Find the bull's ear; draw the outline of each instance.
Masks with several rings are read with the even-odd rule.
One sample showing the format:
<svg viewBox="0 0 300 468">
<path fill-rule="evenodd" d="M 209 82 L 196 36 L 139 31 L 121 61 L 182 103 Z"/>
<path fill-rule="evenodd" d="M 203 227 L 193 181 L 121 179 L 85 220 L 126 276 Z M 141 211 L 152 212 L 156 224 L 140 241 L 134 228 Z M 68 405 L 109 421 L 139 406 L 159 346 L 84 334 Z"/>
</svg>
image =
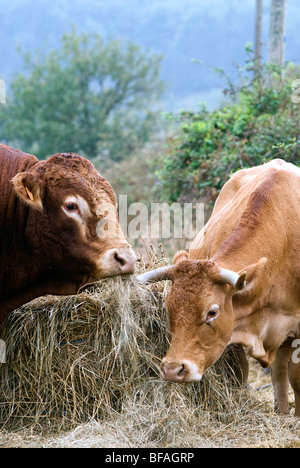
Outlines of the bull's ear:
<svg viewBox="0 0 300 468">
<path fill-rule="evenodd" d="M 176 265 L 188 259 L 188 253 L 185 251 L 178 251 L 174 257 L 173 261 L 173 265 Z"/>
<path fill-rule="evenodd" d="M 43 211 L 42 194 L 43 191 L 41 182 L 38 179 L 33 173 L 27 172 L 23 172 L 16 175 L 12 180 L 13 185 L 16 193 L 19 198 L 27 205 L 34 209 L 39 211 Z"/>
</svg>

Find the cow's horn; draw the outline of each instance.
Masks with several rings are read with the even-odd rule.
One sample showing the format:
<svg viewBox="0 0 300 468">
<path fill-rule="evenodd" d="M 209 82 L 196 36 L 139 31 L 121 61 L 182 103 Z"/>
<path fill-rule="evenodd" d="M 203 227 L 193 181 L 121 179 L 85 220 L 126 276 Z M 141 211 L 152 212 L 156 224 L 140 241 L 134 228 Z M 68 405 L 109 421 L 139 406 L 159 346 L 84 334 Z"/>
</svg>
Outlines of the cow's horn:
<svg viewBox="0 0 300 468">
<path fill-rule="evenodd" d="M 245 286 L 246 272 L 244 272 L 240 274 L 230 270 L 224 269 L 222 267 L 220 274 L 220 281 L 223 283 L 229 284 L 238 290 L 242 290 Z"/>
<path fill-rule="evenodd" d="M 145 274 L 140 275 L 136 278 L 139 282 L 147 284 L 148 283 L 153 283 L 161 281 L 166 280 L 172 279 L 170 274 L 172 269 L 172 267 L 163 267 L 152 271 L 144 273 Z"/>
</svg>

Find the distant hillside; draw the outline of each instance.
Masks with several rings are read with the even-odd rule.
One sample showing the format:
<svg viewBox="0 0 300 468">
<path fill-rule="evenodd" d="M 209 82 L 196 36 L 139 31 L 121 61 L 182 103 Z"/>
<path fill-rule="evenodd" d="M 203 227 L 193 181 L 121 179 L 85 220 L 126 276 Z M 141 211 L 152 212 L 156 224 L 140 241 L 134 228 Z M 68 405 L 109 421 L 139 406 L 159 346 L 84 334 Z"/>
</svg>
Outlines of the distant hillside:
<svg viewBox="0 0 300 468">
<path fill-rule="evenodd" d="M 192 57 L 203 61 L 209 65 L 222 68 L 233 74 L 233 62 L 244 63 L 244 46 L 247 41 L 253 42 L 255 0 L 83 0 L 10 0 L 0 0 L 1 11 L 0 22 L 0 53 L 1 57 L 0 78 L 4 78 L 9 86 L 9 78 L 16 72 L 20 71 L 22 62 L 16 48 L 20 46 L 25 50 L 33 51 L 38 48 L 54 48 L 58 46 L 60 36 L 73 25 L 77 26 L 78 31 L 97 32 L 105 37 L 116 36 L 126 39 L 131 39 L 140 45 L 164 56 L 162 78 L 170 85 L 164 105 L 168 110 L 176 110 L 183 107 L 195 107 L 199 101 L 204 101 L 213 107 L 220 99 L 220 81 L 209 68 L 191 62 Z M 286 60 L 300 59 L 299 9 L 299 0 L 288 0 L 287 41 Z M 265 0 L 264 21 L 264 41 L 267 40 L 270 0 Z"/>
</svg>

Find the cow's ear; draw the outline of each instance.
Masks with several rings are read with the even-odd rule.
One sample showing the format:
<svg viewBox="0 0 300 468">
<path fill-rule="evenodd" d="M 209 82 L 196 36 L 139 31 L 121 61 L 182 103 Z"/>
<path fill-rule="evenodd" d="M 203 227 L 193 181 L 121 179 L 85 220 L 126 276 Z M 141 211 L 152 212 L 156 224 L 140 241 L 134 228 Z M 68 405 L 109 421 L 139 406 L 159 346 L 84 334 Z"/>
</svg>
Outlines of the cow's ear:
<svg viewBox="0 0 300 468">
<path fill-rule="evenodd" d="M 240 272 L 242 273 L 237 273 L 228 269 L 220 268 L 220 269 L 218 273 L 217 281 L 215 278 L 215 281 L 232 286 L 235 290 L 237 290 L 241 291 L 245 287 L 245 283 L 247 272 L 245 271 Z"/>
<path fill-rule="evenodd" d="M 247 296 L 255 293 L 258 297 L 260 291 L 264 291 L 262 286 L 263 282 L 264 275 L 265 277 L 267 267 L 268 259 L 263 257 L 255 264 L 253 264 L 245 268 L 246 275 L 244 292 Z"/>
<path fill-rule="evenodd" d="M 27 172 L 23 172 L 16 175 L 12 180 L 13 185 L 16 193 L 19 198 L 27 205 L 34 209 L 39 211 L 43 211 L 42 196 L 43 191 L 41 182 L 38 179 L 33 173 Z"/>
<path fill-rule="evenodd" d="M 185 251 L 178 251 L 174 257 L 173 261 L 173 265 L 176 265 L 186 260 L 188 260 L 188 253 Z"/>
</svg>

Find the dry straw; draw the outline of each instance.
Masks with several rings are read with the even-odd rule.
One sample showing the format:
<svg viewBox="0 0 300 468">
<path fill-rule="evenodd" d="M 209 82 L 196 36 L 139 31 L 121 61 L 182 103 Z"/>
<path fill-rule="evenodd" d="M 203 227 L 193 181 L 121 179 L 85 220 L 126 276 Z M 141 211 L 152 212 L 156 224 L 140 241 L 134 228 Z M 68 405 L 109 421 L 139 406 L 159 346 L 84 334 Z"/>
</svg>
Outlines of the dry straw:
<svg viewBox="0 0 300 468">
<path fill-rule="evenodd" d="M 141 285 L 131 278 L 115 278 L 101 281 L 97 285 L 77 296 L 59 298 L 50 296 L 38 299 L 14 312 L 7 321 L 2 336 L 6 343 L 6 363 L 0 366 L 0 426 L 2 430 L 15 431 L 28 427 L 35 433 L 49 431 L 67 430 L 92 422 L 115 429 L 115 437 L 132 439 L 127 445 L 153 445 L 162 446 L 174 443 L 183 432 L 188 434 L 205 427 L 203 438 L 212 438 L 220 424 L 225 427 L 234 425 L 252 412 L 256 427 L 261 418 L 262 405 L 247 390 L 241 391 L 234 383 L 229 363 L 232 352 L 227 352 L 213 369 L 209 370 L 200 384 L 180 385 L 164 382 L 160 378 L 159 365 L 168 345 L 167 320 L 163 304 L 169 287 L 168 281 L 150 286 Z M 152 258 L 152 265 L 141 262 L 140 271 L 154 267 Z M 155 266 L 166 264 L 164 260 L 155 259 Z M 186 444 L 192 443 L 192 437 Z"/>
<path fill-rule="evenodd" d="M 62 298 L 49 296 L 36 300 L 14 312 L 8 320 L 2 337 L 6 344 L 6 364 L 0 366 L 1 378 L 0 415 L 2 427 L 14 428 L 26 425 L 48 427 L 58 426 L 67 427 L 92 419 L 104 418 L 133 404 L 138 408 L 141 403 L 147 401 L 156 412 L 158 404 L 168 409 L 176 399 L 182 408 L 187 403 L 195 407 L 214 401 L 216 411 L 221 410 L 231 396 L 222 375 L 211 372 L 202 385 L 184 386 L 171 385 L 161 381 L 159 369 L 160 360 L 166 352 L 168 336 L 164 303 L 169 285 L 165 282 L 149 287 L 141 285 L 133 279 L 116 278 L 106 280 L 76 296 Z M 159 403 L 156 394 L 160 394 Z"/>
</svg>

